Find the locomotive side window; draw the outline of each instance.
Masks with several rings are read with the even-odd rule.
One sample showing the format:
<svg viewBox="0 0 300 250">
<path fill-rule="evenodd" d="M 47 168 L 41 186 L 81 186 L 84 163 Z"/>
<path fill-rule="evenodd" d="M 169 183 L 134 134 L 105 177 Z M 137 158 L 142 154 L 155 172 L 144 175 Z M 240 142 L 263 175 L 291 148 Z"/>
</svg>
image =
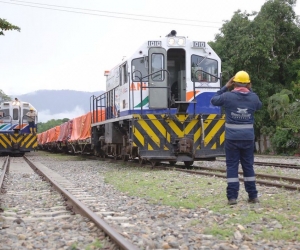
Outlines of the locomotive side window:
<svg viewBox="0 0 300 250">
<path fill-rule="evenodd" d="M 148 74 L 148 70 L 145 66 L 147 62 L 146 63 L 147 57 L 146 58 L 140 57 L 142 58 L 139 58 L 132 60 L 132 72 L 136 72 L 133 75 L 133 82 L 140 82 L 140 78 L 143 78 L 142 80 L 143 81 L 148 81 L 148 77 L 146 77 Z"/>
<path fill-rule="evenodd" d="M 128 78 L 127 74 L 128 70 L 127 69 L 127 63 L 126 63 L 120 66 L 120 86 L 126 83 L 127 83 L 127 76 Z"/>
<path fill-rule="evenodd" d="M 18 108 L 14 108 L 13 111 L 13 120 L 18 120 L 19 118 L 19 109 Z"/>
<path fill-rule="evenodd" d="M 162 54 L 154 54 L 153 52 L 151 60 L 152 62 L 151 69 L 151 73 L 157 72 L 158 71 L 164 69 L 164 55 Z M 161 71 L 156 74 L 154 74 L 151 76 L 153 81 L 162 81 L 164 80 L 164 76 L 163 71 Z"/>
<path fill-rule="evenodd" d="M 211 59 L 204 57 L 196 55 L 192 55 L 191 60 L 191 67 L 192 65 L 191 72 L 191 79 L 196 82 L 215 82 L 217 81 L 218 69 L 218 64 L 216 60 Z"/>
</svg>

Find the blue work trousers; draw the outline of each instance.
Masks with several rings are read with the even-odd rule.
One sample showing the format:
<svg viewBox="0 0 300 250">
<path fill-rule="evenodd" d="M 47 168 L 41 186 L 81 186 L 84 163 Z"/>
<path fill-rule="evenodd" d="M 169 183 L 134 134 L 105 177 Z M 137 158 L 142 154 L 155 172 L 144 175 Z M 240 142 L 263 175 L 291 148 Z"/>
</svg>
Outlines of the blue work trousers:
<svg viewBox="0 0 300 250">
<path fill-rule="evenodd" d="M 225 142 L 226 164 L 227 170 L 227 196 L 228 200 L 231 199 L 237 199 L 239 190 L 239 181 L 238 176 L 239 162 L 241 163 L 243 171 L 245 189 L 250 199 L 257 198 L 257 192 L 255 178 L 255 174 L 253 166 L 254 160 L 254 140 L 230 140 L 226 139 Z"/>
</svg>

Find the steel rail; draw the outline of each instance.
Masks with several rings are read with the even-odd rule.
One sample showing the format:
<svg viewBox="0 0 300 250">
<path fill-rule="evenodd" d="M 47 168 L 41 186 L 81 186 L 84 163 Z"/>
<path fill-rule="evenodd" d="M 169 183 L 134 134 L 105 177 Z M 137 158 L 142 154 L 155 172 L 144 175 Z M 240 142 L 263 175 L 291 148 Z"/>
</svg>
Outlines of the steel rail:
<svg viewBox="0 0 300 250">
<path fill-rule="evenodd" d="M 256 177 L 269 179 L 281 181 L 293 182 L 299 184 L 300 184 L 300 179 L 298 178 L 282 176 L 272 175 L 267 174 L 255 173 Z M 193 167 L 205 170 L 213 171 L 226 172 L 226 170 L 224 169 L 218 168 L 214 168 L 198 166 L 195 166 Z M 239 174 L 243 174 L 243 172 L 242 171 L 238 171 Z"/>
<path fill-rule="evenodd" d="M 282 163 L 266 162 L 255 161 L 254 164 L 254 165 L 267 166 L 271 166 L 283 168 L 300 169 L 300 165 L 298 164 L 286 164 Z M 215 161 L 225 162 L 225 160 L 218 159 Z"/>
<path fill-rule="evenodd" d="M 128 250 L 137 250 L 139 249 L 119 234 L 103 220 L 96 214 L 92 211 L 69 192 L 60 185 L 54 180 L 50 177 L 48 176 L 26 157 L 24 156 L 25 161 L 30 165 L 32 169 L 52 184 L 56 190 L 58 190 L 65 199 L 67 199 L 66 203 L 70 204 L 69 206 L 74 212 L 79 213 L 83 216 L 88 218 L 92 221 L 97 225 L 97 227 L 102 229 L 121 249 Z"/>
<path fill-rule="evenodd" d="M 182 169 L 171 167 L 163 167 L 157 166 L 154 168 L 158 169 L 162 169 L 173 170 L 177 171 L 182 172 L 205 175 L 211 176 L 215 176 L 223 178 L 227 178 L 226 175 L 222 174 L 208 172 L 208 171 L 190 170 Z M 295 190 L 300 191 L 300 187 L 295 186 L 287 184 L 276 183 L 262 180 L 256 180 L 256 183 L 262 184 L 268 186 L 283 188 L 291 190 Z M 244 178 L 239 177 L 239 180 L 244 182 Z M 216 169 L 210 169 L 210 171 L 214 170 Z M 282 178 L 281 179 L 282 181 Z"/>
<path fill-rule="evenodd" d="M 3 193 L 5 189 L 2 187 L 3 185 L 5 175 L 9 170 L 9 166 L 10 160 L 9 156 L 7 156 L 4 161 L 2 168 L 2 172 L 0 178 L 0 192 Z"/>
</svg>

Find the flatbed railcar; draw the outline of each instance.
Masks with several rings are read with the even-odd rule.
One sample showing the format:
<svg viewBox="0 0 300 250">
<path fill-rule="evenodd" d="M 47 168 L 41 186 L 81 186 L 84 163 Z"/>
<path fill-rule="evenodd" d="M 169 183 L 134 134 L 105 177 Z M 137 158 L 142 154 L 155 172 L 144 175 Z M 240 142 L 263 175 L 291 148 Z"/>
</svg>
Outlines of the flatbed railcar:
<svg viewBox="0 0 300 250">
<path fill-rule="evenodd" d="M 195 160 L 212 160 L 219 156 L 224 156 L 225 121 L 220 108 L 213 106 L 210 102 L 211 97 L 221 88 L 221 61 L 219 57 L 207 43 L 201 40 L 194 40 L 184 36 L 180 36 L 173 30 L 165 37 L 146 41 L 129 57 L 121 62 L 110 71 L 105 71 L 106 81 L 106 92 L 98 96 L 91 96 L 90 100 L 91 112 L 91 148 L 95 155 L 104 157 L 109 156 L 121 158 L 125 161 L 138 157 L 141 163 L 149 160 L 153 166 L 162 161 L 168 161 L 172 164 L 183 161 L 186 166 L 192 165 Z"/>
<path fill-rule="evenodd" d="M 37 110 L 28 102 L 19 101 L 16 97 L 16 99 L 12 101 L 2 101 L 0 104 L 0 155 L 23 156 L 27 152 L 34 151 L 37 147 L 37 137 L 36 133 L 32 133 L 29 128 L 28 121 L 26 114 L 32 108 L 37 114 Z"/>
</svg>

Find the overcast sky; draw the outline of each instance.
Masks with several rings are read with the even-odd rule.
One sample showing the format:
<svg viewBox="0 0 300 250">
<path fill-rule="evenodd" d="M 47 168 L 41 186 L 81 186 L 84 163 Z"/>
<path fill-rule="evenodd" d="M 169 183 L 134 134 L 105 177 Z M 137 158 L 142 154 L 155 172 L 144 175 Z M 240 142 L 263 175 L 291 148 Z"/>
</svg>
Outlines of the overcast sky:
<svg viewBox="0 0 300 250">
<path fill-rule="evenodd" d="M 177 31 L 177 35 L 182 35 L 196 38 L 207 41 L 213 40 L 224 20 L 229 20 L 237 9 L 248 12 L 259 11 L 265 0 L 211 0 L 207 1 L 197 0 L 176 1 L 172 0 L 112 0 L 108 1 L 100 0 L 38 0 L 26 1 L 0 0 L 0 17 L 21 28 L 21 32 L 15 31 L 7 31 L 4 36 L 0 36 L 0 87 L 7 95 L 19 95 L 43 89 L 67 89 L 85 91 L 96 91 L 105 90 L 105 82 L 104 71 L 109 70 L 121 61 L 123 56 L 127 56 L 145 41 L 167 35 L 173 29 Z M 299 2 L 294 10 L 300 15 Z M 117 13 L 125 13 L 129 15 L 112 14 Z M 192 22 L 186 20 L 198 20 Z M 141 21 L 147 19 L 152 21 Z"/>
</svg>

